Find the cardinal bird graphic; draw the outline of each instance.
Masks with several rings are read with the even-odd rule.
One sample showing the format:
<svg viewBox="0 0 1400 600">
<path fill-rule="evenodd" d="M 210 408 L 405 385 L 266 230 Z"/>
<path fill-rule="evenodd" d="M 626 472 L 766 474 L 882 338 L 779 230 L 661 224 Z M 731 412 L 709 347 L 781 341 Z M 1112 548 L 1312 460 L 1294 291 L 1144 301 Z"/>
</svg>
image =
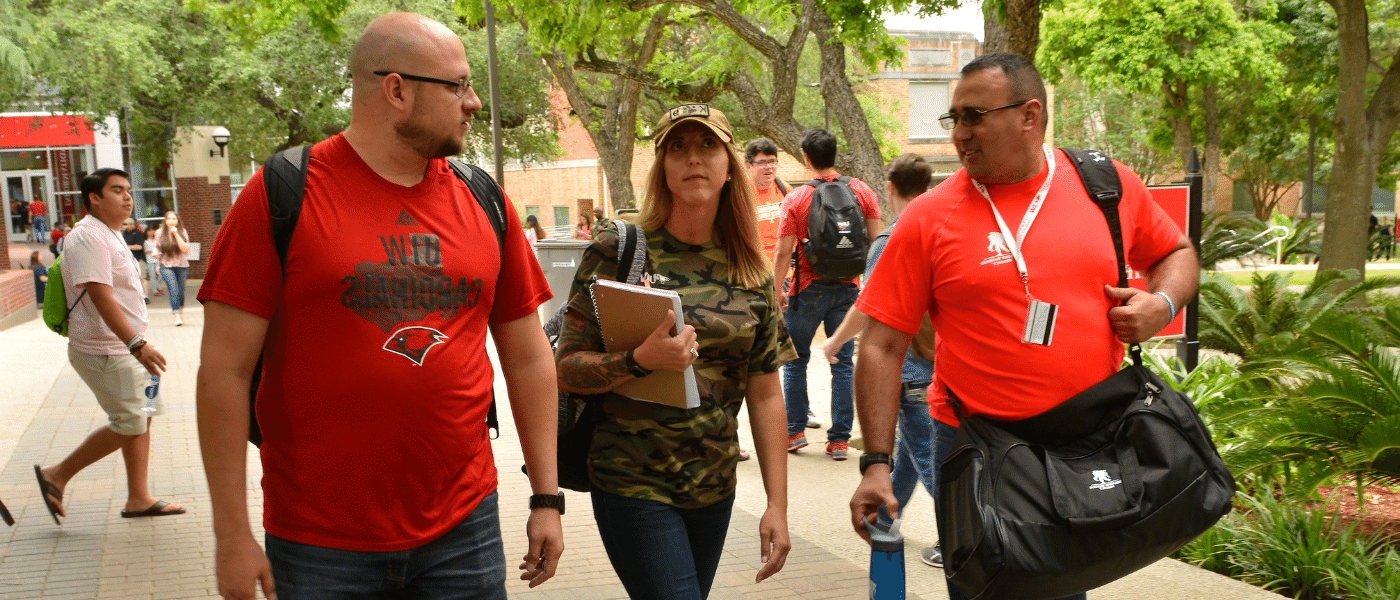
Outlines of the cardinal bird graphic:
<svg viewBox="0 0 1400 600">
<path fill-rule="evenodd" d="M 403 327 L 394 332 L 384 344 L 383 349 L 403 356 L 409 359 L 419 366 L 423 365 L 426 355 L 431 348 L 443 342 L 449 338 L 437 330 L 419 326 Z"/>
</svg>

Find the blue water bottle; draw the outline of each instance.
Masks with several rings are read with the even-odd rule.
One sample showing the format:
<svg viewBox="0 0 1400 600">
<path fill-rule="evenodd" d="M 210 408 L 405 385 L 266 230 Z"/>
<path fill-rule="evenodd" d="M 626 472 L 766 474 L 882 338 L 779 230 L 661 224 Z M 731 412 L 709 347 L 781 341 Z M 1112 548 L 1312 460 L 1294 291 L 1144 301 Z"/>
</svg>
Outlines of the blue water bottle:
<svg viewBox="0 0 1400 600">
<path fill-rule="evenodd" d="M 897 519 L 888 524 L 882 524 L 878 518 L 875 522 L 866 524 L 871 540 L 871 549 L 869 595 L 870 600 L 904 600 L 905 593 L 904 541 L 899 531 L 901 521 Z"/>
<path fill-rule="evenodd" d="M 159 390 L 160 378 L 158 375 L 150 375 L 150 382 L 144 391 L 146 399 L 141 409 L 149 415 L 155 413 L 157 409 L 157 398 Z"/>
</svg>

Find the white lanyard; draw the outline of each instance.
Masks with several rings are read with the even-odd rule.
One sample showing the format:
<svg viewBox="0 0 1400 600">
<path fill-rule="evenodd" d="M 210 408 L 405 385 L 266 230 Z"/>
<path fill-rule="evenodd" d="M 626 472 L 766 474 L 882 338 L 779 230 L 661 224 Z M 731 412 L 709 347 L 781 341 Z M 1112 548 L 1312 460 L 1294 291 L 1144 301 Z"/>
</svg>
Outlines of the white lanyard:
<svg viewBox="0 0 1400 600">
<path fill-rule="evenodd" d="M 1030 227 L 1037 217 L 1051 186 L 1055 169 L 1055 156 L 1050 147 L 1043 145 L 1042 149 L 1048 166 L 1048 172 L 1045 180 L 1029 206 L 1020 223 L 1016 236 L 1012 236 L 1009 229 L 984 185 L 976 180 L 972 181 L 973 185 L 989 203 L 1009 252 L 1015 261 L 1027 297 L 1031 298 L 1028 285 L 1028 273 L 1021 248 Z"/>
</svg>

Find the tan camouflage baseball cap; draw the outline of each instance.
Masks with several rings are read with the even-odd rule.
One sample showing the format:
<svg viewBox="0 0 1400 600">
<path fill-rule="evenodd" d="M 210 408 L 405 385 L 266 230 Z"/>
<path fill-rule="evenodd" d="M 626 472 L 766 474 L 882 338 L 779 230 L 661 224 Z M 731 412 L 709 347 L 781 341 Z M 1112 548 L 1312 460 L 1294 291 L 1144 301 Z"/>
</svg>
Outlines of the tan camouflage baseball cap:
<svg viewBox="0 0 1400 600">
<path fill-rule="evenodd" d="M 733 144 L 734 139 L 731 128 L 726 117 L 722 112 L 705 104 L 686 104 L 668 110 L 659 122 L 653 140 L 653 147 L 658 148 L 668 133 L 675 125 L 687 121 L 697 121 L 708 127 L 726 143 Z"/>
</svg>

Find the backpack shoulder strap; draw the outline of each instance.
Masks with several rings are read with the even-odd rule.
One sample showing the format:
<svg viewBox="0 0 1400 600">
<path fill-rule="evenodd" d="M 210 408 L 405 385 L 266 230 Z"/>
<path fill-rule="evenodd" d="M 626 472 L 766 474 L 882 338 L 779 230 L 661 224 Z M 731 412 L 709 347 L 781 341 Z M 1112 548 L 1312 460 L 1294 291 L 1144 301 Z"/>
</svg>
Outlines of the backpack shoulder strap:
<svg viewBox="0 0 1400 600">
<path fill-rule="evenodd" d="M 304 145 L 274 153 L 264 164 L 263 179 L 274 246 L 282 267 L 285 272 L 290 240 L 298 221 L 304 193 L 310 146 Z"/>
<path fill-rule="evenodd" d="M 1071 159 L 1089 196 L 1102 211 L 1107 222 L 1114 245 L 1119 274 L 1118 287 L 1127 287 L 1127 273 L 1118 206 L 1122 196 L 1122 186 L 1118 173 L 1111 160 L 1099 151 L 1084 151 L 1061 148 Z"/>
<path fill-rule="evenodd" d="M 1061 148 L 1071 159 L 1089 196 L 1101 210 L 1107 223 L 1114 246 L 1118 270 L 1118 287 L 1123 288 L 1128 287 L 1128 282 L 1121 223 L 1118 206 L 1122 198 L 1122 184 L 1116 168 L 1108 156 L 1098 151 Z M 1130 347 L 1134 363 L 1138 366 L 1142 366 L 1140 345 L 1133 343 Z"/>
<path fill-rule="evenodd" d="M 499 185 L 480 167 L 451 159 L 447 159 L 448 164 L 459 179 L 465 183 L 478 203 L 486 214 L 496 234 L 500 251 L 504 252 L 506 225 L 504 195 Z"/>
<path fill-rule="evenodd" d="M 449 158 L 447 162 L 454 173 L 467 187 L 488 218 L 496 235 L 502 266 L 504 261 L 506 229 L 506 219 L 504 193 L 498 184 L 482 169 L 475 165 L 460 162 Z M 491 391 L 491 399 L 486 420 L 487 431 L 495 433 L 489 437 L 494 439 L 499 437 L 499 421 L 494 386 Z"/>
<path fill-rule="evenodd" d="M 641 280 L 647 260 L 647 247 L 644 230 L 640 226 L 627 223 L 616 219 L 614 223 L 618 233 L 618 280 L 630 284 L 638 284 Z"/>
</svg>

